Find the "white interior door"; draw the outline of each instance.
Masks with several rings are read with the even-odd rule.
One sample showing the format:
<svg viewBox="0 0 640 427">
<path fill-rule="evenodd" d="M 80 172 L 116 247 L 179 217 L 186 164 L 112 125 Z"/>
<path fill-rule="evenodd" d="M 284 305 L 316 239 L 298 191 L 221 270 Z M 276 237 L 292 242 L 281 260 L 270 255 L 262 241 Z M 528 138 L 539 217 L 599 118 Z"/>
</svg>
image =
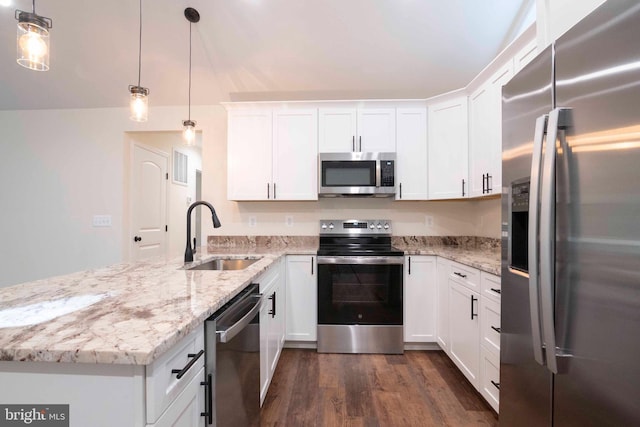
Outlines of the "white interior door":
<svg viewBox="0 0 640 427">
<path fill-rule="evenodd" d="M 167 184 L 168 154 L 153 150 L 134 144 L 133 148 L 132 165 L 131 210 L 132 214 L 131 259 L 137 260 L 153 256 L 166 254 L 167 210 Z"/>
</svg>

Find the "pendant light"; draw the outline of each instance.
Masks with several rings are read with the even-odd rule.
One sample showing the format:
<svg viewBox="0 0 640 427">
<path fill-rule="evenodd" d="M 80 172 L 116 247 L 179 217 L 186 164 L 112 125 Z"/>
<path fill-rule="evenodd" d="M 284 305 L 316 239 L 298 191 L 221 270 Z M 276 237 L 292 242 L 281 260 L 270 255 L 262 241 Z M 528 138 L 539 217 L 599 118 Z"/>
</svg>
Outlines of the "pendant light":
<svg viewBox="0 0 640 427">
<path fill-rule="evenodd" d="M 200 16 L 197 10 L 189 7 L 185 9 L 184 14 L 189 23 L 189 77 L 188 100 L 188 119 L 183 121 L 183 135 L 186 145 L 195 145 L 195 128 L 196 122 L 191 120 L 190 114 L 191 94 L 191 74 L 192 40 L 192 24 L 199 22 Z"/>
<path fill-rule="evenodd" d="M 52 19 L 37 15 L 35 11 L 35 0 L 32 0 L 32 12 L 27 12 L 19 10 L 15 10 L 15 17 L 18 21 L 17 28 L 17 63 L 22 66 L 37 71 L 47 71 L 49 68 L 49 31 L 52 27 Z"/>
<path fill-rule="evenodd" d="M 141 74 L 141 53 L 142 31 L 142 0 L 139 0 L 139 42 L 138 73 L 138 85 L 129 85 L 130 99 L 130 119 L 139 122 L 146 122 L 148 118 L 148 101 L 149 89 L 141 86 L 140 84 Z"/>
</svg>

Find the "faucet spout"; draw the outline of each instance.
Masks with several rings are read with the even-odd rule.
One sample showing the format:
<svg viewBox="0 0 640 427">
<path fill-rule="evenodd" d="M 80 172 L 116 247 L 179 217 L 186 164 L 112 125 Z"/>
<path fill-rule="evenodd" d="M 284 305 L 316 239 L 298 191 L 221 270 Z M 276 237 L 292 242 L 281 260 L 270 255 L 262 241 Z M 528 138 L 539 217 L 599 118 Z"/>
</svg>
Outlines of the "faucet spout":
<svg viewBox="0 0 640 427">
<path fill-rule="evenodd" d="M 193 262 L 193 255 L 196 250 L 196 240 L 194 237 L 194 244 L 192 248 L 191 244 L 191 215 L 192 211 L 196 206 L 200 205 L 204 205 L 208 207 L 212 213 L 212 217 L 213 227 L 217 228 L 221 227 L 221 224 L 213 206 L 209 203 L 204 201 L 197 201 L 189 206 L 187 213 L 187 229 L 186 248 L 184 258 L 184 262 Z"/>
</svg>

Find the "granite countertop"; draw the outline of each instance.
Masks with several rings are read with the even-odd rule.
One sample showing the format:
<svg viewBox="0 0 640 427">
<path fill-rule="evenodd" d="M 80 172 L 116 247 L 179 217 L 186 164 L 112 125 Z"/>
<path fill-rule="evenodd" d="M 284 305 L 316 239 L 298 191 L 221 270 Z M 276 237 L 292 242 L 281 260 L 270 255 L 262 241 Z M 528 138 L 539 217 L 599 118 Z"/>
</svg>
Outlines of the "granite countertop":
<svg viewBox="0 0 640 427">
<path fill-rule="evenodd" d="M 147 365 L 189 333 L 203 323 L 205 319 L 243 289 L 285 252 L 279 249 L 251 250 L 244 249 L 240 254 L 237 250 L 217 251 L 216 255 L 240 256 L 261 255 L 262 259 L 243 270 L 235 271 L 191 271 L 182 269 L 182 258 L 168 260 L 159 258 L 133 263 L 122 263 L 103 268 L 35 281 L 0 289 L 0 361 L 40 361 Z M 197 254 L 194 264 L 213 257 L 213 253 Z"/>
<path fill-rule="evenodd" d="M 167 259 L 159 258 L 132 263 L 123 263 L 92 270 L 25 283 L 0 289 L 0 361 L 64 362 L 147 365 L 173 346 L 183 337 L 201 325 L 207 318 L 270 267 L 273 262 L 287 254 L 316 255 L 318 242 L 317 237 L 295 238 L 278 237 L 236 242 L 209 240 L 207 250 L 201 250 L 196 254 L 194 265 L 217 256 L 239 257 L 262 256 L 260 260 L 243 270 L 229 271 L 183 270 L 182 258 Z M 431 245 L 419 239 L 399 238 L 393 244 L 409 255 L 438 255 L 495 274 L 500 275 L 500 251 L 494 247 Z"/>
</svg>

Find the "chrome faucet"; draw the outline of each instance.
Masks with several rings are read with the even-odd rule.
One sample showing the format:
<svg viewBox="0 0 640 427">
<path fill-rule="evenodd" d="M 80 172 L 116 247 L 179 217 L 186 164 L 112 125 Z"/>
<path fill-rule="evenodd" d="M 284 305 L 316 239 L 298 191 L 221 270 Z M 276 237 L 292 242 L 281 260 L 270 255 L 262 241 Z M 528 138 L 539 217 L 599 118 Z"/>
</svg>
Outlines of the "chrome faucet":
<svg viewBox="0 0 640 427">
<path fill-rule="evenodd" d="M 192 211 L 196 206 L 201 205 L 205 205 L 211 210 L 212 214 L 213 227 L 218 228 L 222 226 L 213 207 L 210 203 L 203 201 L 197 201 L 189 206 L 187 213 L 187 235 L 186 248 L 184 258 L 184 262 L 193 262 L 193 255 L 196 251 L 196 237 L 193 238 L 193 249 L 191 243 L 191 215 Z"/>
</svg>

